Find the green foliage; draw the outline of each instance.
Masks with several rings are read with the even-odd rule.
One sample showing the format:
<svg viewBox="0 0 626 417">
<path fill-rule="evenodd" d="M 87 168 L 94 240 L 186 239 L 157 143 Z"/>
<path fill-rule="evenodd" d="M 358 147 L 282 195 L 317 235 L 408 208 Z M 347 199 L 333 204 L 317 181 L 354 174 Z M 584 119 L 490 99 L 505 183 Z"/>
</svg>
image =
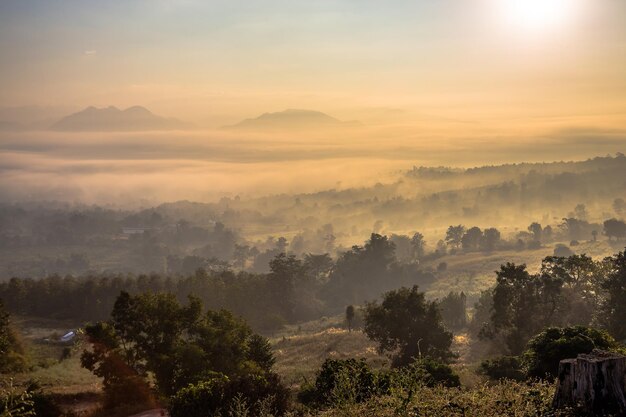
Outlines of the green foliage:
<svg viewBox="0 0 626 417">
<path fill-rule="evenodd" d="M 618 347 L 617 343 L 606 331 L 580 326 L 562 328 L 549 328 L 535 336 L 530 340 L 523 355 L 523 365 L 529 378 L 545 378 L 552 379 L 557 375 L 560 359 L 576 358 L 578 354 L 589 353 L 594 349 L 613 350 Z"/>
<path fill-rule="evenodd" d="M 607 259 L 609 267 L 606 279 L 602 284 L 602 288 L 606 291 L 606 298 L 603 303 L 602 308 L 602 312 L 605 318 L 605 326 L 614 337 L 621 341 L 626 341 L 626 251 L 619 253 L 612 257 Z"/>
<path fill-rule="evenodd" d="M 350 305 L 346 307 L 345 318 L 346 316 L 346 322 L 348 326 L 348 330 L 352 332 L 353 323 L 355 316 L 355 309 L 353 305 Z"/>
<path fill-rule="evenodd" d="M 319 369 L 314 386 L 306 386 L 299 394 L 300 401 L 307 405 L 322 406 L 344 406 L 364 402 L 375 396 L 390 395 L 395 392 L 404 391 L 411 392 L 420 386 L 437 386 L 456 387 L 460 386 L 459 376 L 455 374 L 450 366 L 430 359 L 420 359 L 404 367 L 389 370 L 373 371 L 364 360 L 351 359 L 341 360 L 327 359 Z"/>
<path fill-rule="evenodd" d="M 0 417 L 24 417 L 35 416 L 34 406 L 34 402 L 32 398 L 32 393 L 27 390 L 20 389 L 15 387 L 11 379 L 0 388 Z"/>
<path fill-rule="evenodd" d="M 516 356 L 502 356 L 483 361 L 480 365 L 479 373 L 484 375 L 493 380 L 500 380 L 505 379 L 519 381 L 526 379 L 526 374 L 522 368 L 522 364 L 520 358 Z"/>
<path fill-rule="evenodd" d="M 560 278 L 545 274 L 529 274 L 526 269 L 526 265 L 517 265 L 507 262 L 497 273 L 496 285 L 493 291 L 493 304 L 490 325 L 485 327 L 481 333 L 482 338 L 488 338 L 500 334 L 504 337 L 505 342 L 511 353 L 520 354 L 528 340 L 541 329 L 551 324 L 558 310 L 560 293 L 563 282 Z"/>
<path fill-rule="evenodd" d="M 327 359 L 322 365 L 317 375 L 314 387 L 308 387 L 300 396 L 301 401 L 311 404 L 324 405 L 337 404 L 350 404 L 364 401 L 374 395 L 378 393 L 377 376 L 369 367 L 364 360 L 350 359 L 343 360 Z"/>
<path fill-rule="evenodd" d="M 246 323 L 224 310 L 202 313 L 203 307 L 198 299 L 191 297 L 187 306 L 180 305 L 172 294 L 147 294 L 132 296 L 122 292 L 114 305 L 111 322 L 101 322 L 86 328 L 86 333 L 93 348 L 84 351 L 81 359 L 82 365 L 102 378 L 108 406 L 121 403 L 142 402 L 150 403 L 152 396 L 147 381 L 154 380 L 158 392 L 162 395 L 169 396 L 186 386 L 203 380 L 217 372 L 229 376 L 242 375 L 269 371 L 275 360 L 267 339 L 252 333 Z"/>
<path fill-rule="evenodd" d="M 438 301 L 439 308 L 441 312 L 442 319 L 447 329 L 456 330 L 466 327 L 467 321 L 467 297 L 462 291 L 461 293 L 455 292 L 450 292 L 449 294 Z"/>
<path fill-rule="evenodd" d="M 105 409 L 111 409 L 123 404 L 151 404 L 153 395 L 145 379 L 145 370 L 139 367 L 133 368 L 129 362 L 136 361 L 131 351 L 120 348 L 120 343 L 113 327 L 107 323 L 99 323 L 85 327 L 85 332 L 87 339 L 91 344 L 91 349 L 83 352 L 81 356 L 81 365 L 103 379 L 104 405 Z"/>
<path fill-rule="evenodd" d="M 9 313 L 5 310 L 4 305 L 0 299 L 0 373 L 15 373 L 24 371 L 28 366 L 28 362 L 23 347 L 14 330 L 11 326 L 10 317 Z"/>
<path fill-rule="evenodd" d="M 416 386 L 411 394 L 400 392 L 385 396 L 373 397 L 368 401 L 348 406 L 329 409 L 320 414 L 326 417 L 387 417 L 410 416 L 447 417 L 501 417 L 505 416 L 526 417 L 576 417 L 576 413 L 572 411 L 554 411 L 551 406 L 554 390 L 554 385 L 546 383 L 535 383 L 529 384 L 510 381 L 503 381 L 499 383 L 479 385 L 471 388 L 449 388 L 441 386 L 431 387 L 423 385 Z"/>
<path fill-rule="evenodd" d="M 247 356 L 249 360 L 257 364 L 263 371 L 270 371 L 276 362 L 269 339 L 257 334 L 252 334 L 248 340 L 248 352 Z"/>
<path fill-rule="evenodd" d="M 395 371 L 394 384 L 395 385 L 405 389 L 419 385 L 424 385 L 430 387 L 440 386 L 449 387 L 457 387 L 461 386 L 459 377 L 448 364 L 442 363 L 429 358 L 419 359 L 404 367 L 399 368 Z"/>
<path fill-rule="evenodd" d="M 0 417 L 25 417 L 29 416 L 44 417 L 58 417 L 62 415 L 62 411 L 52 399 L 49 395 L 43 393 L 39 386 L 35 383 L 31 382 L 24 388 L 18 388 L 13 385 L 13 381 L 9 380 L 1 385 L 0 390 Z"/>
<path fill-rule="evenodd" d="M 436 302 L 426 301 L 423 293 L 418 291 L 418 286 L 412 288 L 404 288 L 386 293 L 381 304 L 375 302 L 367 305 L 365 320 L 365 332 L 369 338 L 378 342 L 380 352 L 392 352 L 394 366 L 401 366 L 409 364 L 416 358 L 429 357 L 445 362 L 454 357 L 450 349 L 453 335 L 444 328 L 439 310 Z"/>
<path fill-rule="evenodd" d="M 465 231 L 465 227 L 462 225 L 455 226 L 449 226 L 446 233 L 445 240 L 447 244 L 457 250 L 461 245 L 462 241 Z"/>
<path fill-rule="evenodd" d="M 222 374 L 216 374 L 211 377 L 179 390 L 169 401 L 169 412 L 171 417 L 203 417 L 211 415 L 225 415 L 229 410 L 238 409 L 246 415 L 259 416 L 262 409 L 269 415 L 280 416 L 285 413 L 289 405 L 289 392 L 282 384 L 278 376 L 273 373 L 258 374 L 254 373 L 244 374 L 230 378 Z"/>
</svg>

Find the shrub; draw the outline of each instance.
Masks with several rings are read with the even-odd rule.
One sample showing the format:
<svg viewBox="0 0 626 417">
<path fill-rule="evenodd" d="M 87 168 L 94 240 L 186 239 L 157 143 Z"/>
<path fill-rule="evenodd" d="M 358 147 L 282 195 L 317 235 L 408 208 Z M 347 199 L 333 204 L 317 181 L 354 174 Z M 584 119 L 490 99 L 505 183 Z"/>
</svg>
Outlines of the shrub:
<svg viewBox="0 0 626 417">
<path fill-rule="evenodd" d="M 568 257 L 574 255 L 574 253 L 567 245 L 561 244 L 556 244 L 553 253 L 554 256 L 559 257 Z"/>
<path fill-rule="evenodd" d="M 5 417 L 22 417 L 33 416 L 34 414 L 33 408 L 34 404 L 32 397 L 32 393 L 27 390 L 22 390 L 15 387 L 11 379 L 9 382 L 0 388 L 0 416 Z"/>
<path fill-rule="evenodd" d="M 377 378 L 376 374 L 372 371 L 363 359 L 359 360 L 355 359 L 339 360 L 327 359 L 322 365 L 317 375 L 314 387 L 310 387 L 302 392 L 299 399 L 306 404 L 328 405 L 342 403 L 356 403 L 364 401 L 377 393 L 378 389 Z"/>
<path fill-rule="evenodd" d="M 522 364 L 520 358 L 516 356 L 502 356 L 483 361 L 480 366 L 479 372 L 493 380 L 510 379 L 508 380 L 520 381 L 525 379 L 525 374 L 522 368 Z"/>
<path fill-rule="evenodd" d="M 398 390 L 413 391 L 419 386 L 436 387 L 434 386 L 455 387 L 461 386 L 459 378 L 448 365 L 431 359 L 420 359 L 406 366 L 387 371 L 376 372 L 371 370 L 363 359 L 359 360 L 354 359 L 340 360 L 327 359 L 318 372 L 314 386 L 305 387 L 298 395 L 299 400 L 304 404 L 317 406 L 326 405 L 334 406 L 355 404 L 367 401 L 371 398 L 377 396 L 389 395 Z"/>
<path fill-rule="evenodd" d="M 582 326 L 561 328 L 549 328 L 535 336 L 528 342 L 526 350 L 523 355 L 523 362 L 528 377 L 553 379 L 557 374 L 560 360 L 570 358 L 576 358 L 578 354 L 589 353 L 596 348 L 606 350 L 616 350 L 618 346 L 615 340 L 605 331 Z"/>
<path fill-rule="evenodd" d="M 449 365 L 427 358 L 424 359 L 420 359 L 399 371 L 409 376 L 416 382 L 429 387 L 441 386 L 450 387 L 460 387 L 460 380 L 458 375 L 454 373 L 453 369 Z"/>
<path fill-rule="evenodd" d="M 209 379 L 191 385 L 178 391 L 170 400 L 169 411 L 171 417 L 202 417 L 227 412 L 233 409 L 244 410 L 250 415 L 260 415 L 262 410 L 277 416 L 283 415 L 287 411 L 289 404 L 289 392 L 280 381 L 278 375 L 273 373 L 247 374 L 230 378 L 222 374 L 216 374 Z"/>
</svg>

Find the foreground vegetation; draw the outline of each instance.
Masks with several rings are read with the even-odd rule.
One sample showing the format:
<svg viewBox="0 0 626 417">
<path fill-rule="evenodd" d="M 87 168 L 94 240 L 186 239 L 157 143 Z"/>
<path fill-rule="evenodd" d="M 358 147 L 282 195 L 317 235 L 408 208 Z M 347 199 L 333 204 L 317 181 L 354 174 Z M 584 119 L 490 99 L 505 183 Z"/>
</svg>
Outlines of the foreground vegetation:
<svg viewBox="0 0 626 417">
<path fill-rule="evenodd" d="M 100 297 L 113 297 L 111 311 L 101 320 L 86 325 L 69 345 L 58 344 L 58 335 L 37 347 L 42 352 L 54 350 L 66 368 L 77 360 L 102 383 L 100 402 L 103 414 L 128 415 L 131 411 L 166 406 L 173 417 L 215 415 L 286 415 L 290 414 L 333 415 L 437 415 L 575 415 L 579 411 L 551 410 L 550 399 L 559 361 L 598 349 L 624 353 L 626 309 L 626 252 L 597 260 L 585 255 L 547 256 L 533 273 L 524 265 L 505 263 L 496 272 L 495 285 L 481 294 L 469 315 L 467 295 L 453 291 L 438 299 L 428 298 L 418 285 L 405 285 L 437 272 L 420 272 L 418 263 L 403 263 L 396 258 L 396 245 L 383 235 L 373 234 L 364 246 L 355 246 L 320 272 L 319 263 L 282 253 L 271 260 L 268 274 L 199 271 L 190 277 L 106 277 L 84 280 L 53 278 L 38 281 L 14 279 L 0 288 L 10 309 L 43 315 L 58 309 L 67 318 L 81 319 L 80 307 L 104 316 L 102 302 L 90 307 Z M 55 368 L 55 361 L 34 363 L 31 349 L 24 342 L 10 315 L 0 308 L 0 346 L 2 350 L 2 372 L 14 373 Z M 36 407 L 35 401 L 59 402 L 25 378 L 22 391 L 9 386 L 4 395 L 7 400 L 21 402 L 23 411 Z M 317 306 L 328 312 L 344 304 L 344 318 L 327 320 L 326 329 L 303 329 L 301 320 Z M 220 304 L 225 302 L 246 310 L 250 316 L 262 317 L 255 326 L 274 336 L 272 341 Z M 469 339 L 467 352 L 455 351 L 455 334 Z M 334 354 L 342 337 L 351 353 Z M 280 318 L 280 326 L 266 327 L 268 314 Z M 297 349 L 308 340 L 324 352 Z M 373 300 L 360 305 L 351 303 L 356 297 Z M 283 353 L 305 354 L 295 362 Z M 475 368 L 475 379 L 468 378 L 470 360 Z M 383 294 L 380 301 L 369 296 L 374 289 Z M 265 299 L 245 305 L 260 294 Z M 332 322 L 345 330 L 332 331 Z M 133 292 L 123 291 L 128 284 Z"/>
</svg>

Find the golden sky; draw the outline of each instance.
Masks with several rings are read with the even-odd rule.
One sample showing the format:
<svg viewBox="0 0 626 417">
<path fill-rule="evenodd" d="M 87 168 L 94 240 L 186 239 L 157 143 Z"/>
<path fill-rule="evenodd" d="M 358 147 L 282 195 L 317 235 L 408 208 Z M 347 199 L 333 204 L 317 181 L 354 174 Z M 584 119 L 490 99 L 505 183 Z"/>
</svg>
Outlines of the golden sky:
<svg viewBox="0 0 626 417">
<path fill-rule="evenodd" d="M 449 120 L 492 126 L 521 126 L 541 120 L 575 126 L 625 127 L 626 111 L 626 0 L 316 0 L 241 0 L 45 1 L 2 0 L 0 8 L 0 106 L 36 105 L 86 107 L 143 105 L 158 113 L 214 128 L 265 112 L 294 108 L 317 109 L 341 118 L 373 123 L 386 121 Z"/>
</svg>

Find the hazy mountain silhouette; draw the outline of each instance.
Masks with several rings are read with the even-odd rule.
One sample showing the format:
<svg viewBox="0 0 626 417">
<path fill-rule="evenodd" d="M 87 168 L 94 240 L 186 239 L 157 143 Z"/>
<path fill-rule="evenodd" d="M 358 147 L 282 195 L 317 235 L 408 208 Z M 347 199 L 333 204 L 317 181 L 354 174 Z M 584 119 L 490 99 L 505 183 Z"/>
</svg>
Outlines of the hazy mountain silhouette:
<svg viewBox="0 0 626 417">
<path fill-rule="evenodd" d="M 288 109 L 284 111 L 272 113 L 265 113 L 256 118 L 246 119 L 237 124 L 230 126 L 226 128 L 265 129 L 291 129 L 321 127 L 329 127 L 351 125 L 357 124 L 359 122 L 344 122 L 326 114 L 318 111 L 295 109 Z"/>
<path fill-rule="evenodd" d="M 135 106 L 122 110 L 112 106 L 105 108 L 98 108 L 91 106 L 79 112 L 70 115 L 60 120 L 51 127 L 52 130 L 65 131 L 137 131 L 160 130 L 170 130 L 183 129 L 190 126 L 176 119 L 160 117 L 154 114 L 144 107 L 139 106 Z"/>
</svg>

